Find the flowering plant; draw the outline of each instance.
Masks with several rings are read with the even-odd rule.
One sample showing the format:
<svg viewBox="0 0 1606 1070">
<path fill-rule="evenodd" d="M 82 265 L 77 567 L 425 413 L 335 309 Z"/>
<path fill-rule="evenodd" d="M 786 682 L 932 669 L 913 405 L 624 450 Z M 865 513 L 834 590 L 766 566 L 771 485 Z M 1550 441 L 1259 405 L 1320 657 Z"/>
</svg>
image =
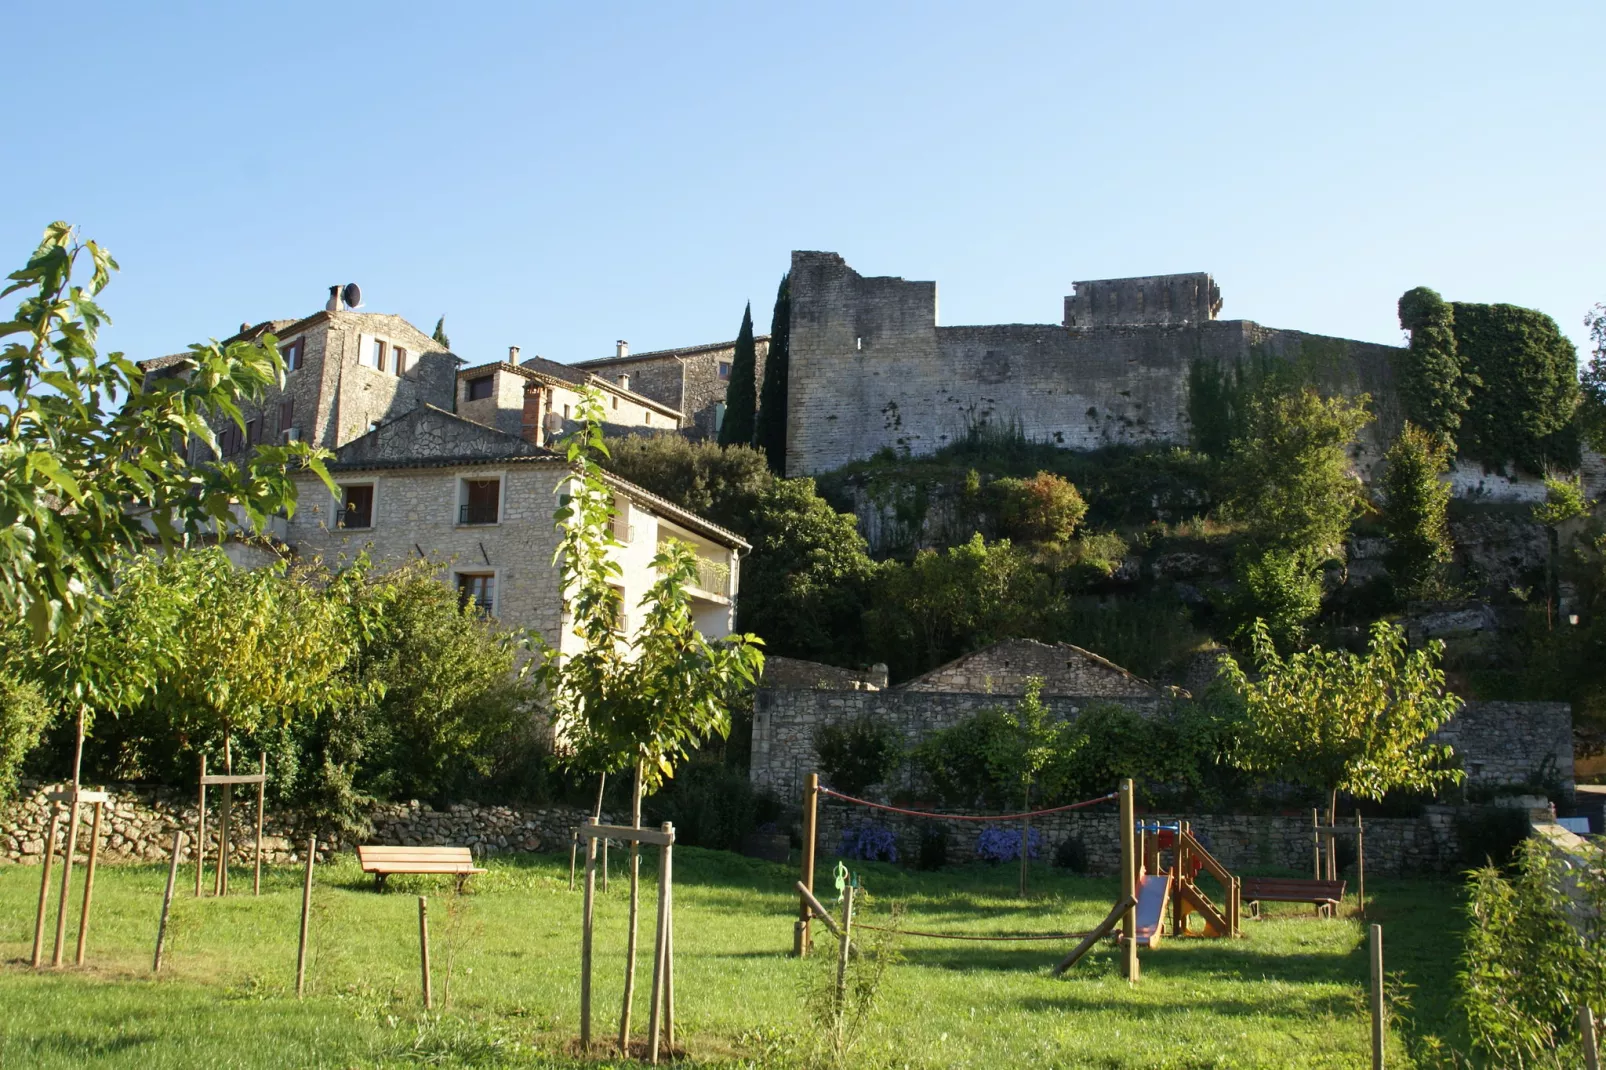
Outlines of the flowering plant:
<svg viewBox="0 0 1606 1070">
<path fill-rule="evenodd" d="M 866 824 L 859 826 L 848 826 L 842 830 L 839 853 L 842 857 L 863 860 L 897 862 L 897 844 L 894 832 L 882 825 Z"/>
<path fill-rule="evenodd" d="M 975 851 L 977 857 L 985 861 L 1000 862 L 1019 859 L 1021 838 L 1019 829 L 999 826 L 990 826 L 982 831 L 976 840 Z M 1028 832 L 1028 857 L 1034 859 L 1039 856 L 1042 842 L 1041 834 L 1037 828 L 1031 828 Z"/>
</svg>

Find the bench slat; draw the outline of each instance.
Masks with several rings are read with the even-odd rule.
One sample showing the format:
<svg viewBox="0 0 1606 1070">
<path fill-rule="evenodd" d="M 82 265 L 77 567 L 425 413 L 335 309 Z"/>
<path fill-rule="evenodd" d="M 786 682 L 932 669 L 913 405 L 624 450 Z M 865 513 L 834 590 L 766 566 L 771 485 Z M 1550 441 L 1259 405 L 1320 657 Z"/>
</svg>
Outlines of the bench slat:
<svg viewBox="0 0 1606 1070">
<path fill-rule="evenodd" d="M 364 860 L 385 861 L 408 861 L 412 860 L 429 861 L 470 861 L 472 857 L 471 853 L 465 850 L 460 852 L 428 852 L 418 851 L 396 852 L 364 852 L 358 855 Z"/>
<path fill-rule="evenodd" d="M 1289 878 L 1246 878 L 1242 879 L 1240 889 L 1242 899 L 1249 902 L 1262 901 L 1328 903 L 1341 903 L 1347 881 L 1324 881 Z"/>
<path fill-rule="evenodd" d="M 446 865 L 424 863 L 420 864 L 384 865 L 363 866 L 363 871 L 367 873 L 400 874 L 480 874 L 486 872 L 485 869 L 468 865 Z"/>
</svg>

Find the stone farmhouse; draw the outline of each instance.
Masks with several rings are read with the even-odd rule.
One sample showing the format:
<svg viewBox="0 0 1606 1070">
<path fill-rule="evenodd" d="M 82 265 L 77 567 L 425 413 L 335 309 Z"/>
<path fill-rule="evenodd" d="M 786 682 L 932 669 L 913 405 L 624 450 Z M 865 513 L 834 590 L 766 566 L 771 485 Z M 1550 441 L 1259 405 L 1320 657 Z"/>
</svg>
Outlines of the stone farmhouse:
<svg viewBox="0 0 1606 1070">
<path fill-rule="evenodd" d="M 537 357 L 523 360 L 514 346 L 505 361 L 470 366 L 399 316 L 353 311 L 333 293 L 327 308 L 306 318 L 245 325 L 230 341 L 276 336 L 287 367 L 284 384 L 247 411 L 244 431 L 230 422 L 217 427 L 221 455 L 232 458 L 263 443 L 306 441 L 334 451 L 329 470 L 340 492 L 334 495 L 311 473 L 298 477 L 300 504 L 295 516 L 277 521 L 271 534 L 293 551 L 338 562 L 366 550 L 379 565 L 421 558 L 442 563 L 442 580 L 507 625 L 528 628 L 562 651 L 575 649 L 553 556 L 558 542 L 552 515 L 573 474 L 564 458 L 547 447 L 573 426 L 583 388 L 600 390 L 610 433 L 681 429 L 685 417 L 675 406 L 630 389 L 628 373 L 607 377 Z M 739 536 L 623 480 L 608 477 L 614 493 L 621 616 L 626 634 L 639 625 L 641 599 L 656 578 L 650 563 L 660 543 L 673 537 L 694 547 L 701 561 L 699 584 L 690 592 L 698 627 L 712 639 L 732 632 L 742 556 L 750 547 Z M 185 353 L 141 362 L 147 376 L 184 375 Z M 191 443 L 192 460 L 207 460 L 208 448 L 197 439 Z"/>
<path fill-rule="evenodd" d="M 620 340 L 615 356 L 579 362 L 570 366 L 610 380 L 622 388 L 634 390 L 683 413 L 682 432 L 695 439 L 714 439 L 724 419 L 726 389 L 734 361 L 735 341 L 631 354 L 627 342 Z M 770 341 L 768 334 L 755 336 L 756 382 L 762 383 Z"/>
</svg>

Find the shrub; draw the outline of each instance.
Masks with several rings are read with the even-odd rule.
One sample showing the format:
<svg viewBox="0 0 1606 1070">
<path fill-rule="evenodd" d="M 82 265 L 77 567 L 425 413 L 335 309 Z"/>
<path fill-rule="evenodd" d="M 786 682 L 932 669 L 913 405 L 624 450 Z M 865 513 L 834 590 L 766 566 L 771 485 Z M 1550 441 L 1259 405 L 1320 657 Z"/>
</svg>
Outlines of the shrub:
<svg viewBox="0 0 1606 1070">
<path fill-rule="evenodd" d="M 947 862 L 948 839 L 946 831 L 938 822 L 927 822 L 921 827 L 918 845 L 917 865 L 919 869 L 928 871 L 941 869 Z"/>
<path fill-rule="evenodd" d="M 17 790 L 17 775 L 25 757 L 39 742 L 54 713 L 42 692 L 36 685 L 6 674 L 0 674 L 0 803 L 7 801 Z"/>
<path fill-rule="evenodd" d="M 931 795 L 943 805 L 952 807 L 997 809 L 1006 804 L 1012 785 L 996 783 L 988 767 L 987 756 L 994 748 L 993 740 L 1006 730 L 1001 711 L 990 707 L 947 728 L 933 733 L 914 750 L 913 759 L 917 771 Z"/>
<path fill-rule="evenodd" d="M 1446 470 L 1448 458 L 1430 434 L 1408 422 L 1389 450 L 1382 485 L 1385 498 L 1383 517 L 1390 541 L 1388 563 L 1398 592 L 1408 598 L 1433 597 L 1443 589 L 1443 571 L 1454 551 L 1446 518 L 1452 488 L 1438 477 Z"/>
<path fill-rule="evenodd" d="M 896 862 L 898 857 L 896 835 L 885 826 L 870 823 L 860 825 L 843 827 L 838 854 L 845 858 L 869 861 L 881 861 Z"/>
<path fill-rule="evenodd" d="M 865 715 L 847 722 L 823 725 L 815 731 L 814 746 L 820 769 L 828 785 L 850 795 L 859 795 L 872 785 L 885 783 L 893 776 L 902 760 L 901 738 L 894 727 Z"/>
<path fill-rule="evenodd" d="M 1410 332 L 1410 347 L 1396 357 L 1396 377 L 1408 418 L 1442 443 L 1450 443 L 1461 424 L 1475 380 L 1469 383 L 1456 345 L 1454 314 L 1451 306 L 1434 291 L 1425 287 L 1417 287 L 1402 295 L 1397 306 L 1400 326 Z"/>
<path fill-rule="evenodd" d="M 685 764 L 663 788 L 643 801 L 644 821 L 651 826 L 667 821 L 675 823 L 677 842 L 714 849 L 737 850 L 746 835 L 780 816 L 780 803 L 771 796 L 754 790 L 745 772 L 718 762 L 699 760 Z"/>
<path fill-rule="evenodd" d="M 988 488 L 994 498 L 999 536 L 1029 543 L 1064 543 L 1070 539 L 1086 514 L 1088 506 L 1074 485 L 1062 477 L 1046 471 L 1040 471 L 1029 479 L 1006 478 L 997 480 Z"/>
<path fill-rule="evenodd" d="M 1086 874 L 1088 867 L 1088 859 L 1085 845 L 1079 837 L 1068 836 L 1059 843 L 1054 852 L 1053 863 L 1056 867 L 1066 869 L 1077 874 Z"/>
<path fill-rule="evenodd" d="M 974 850 L 977 858 L 991 862 L 1003 862 L 1020 859 L 1021 836 L 1019 827 L 989 826 L 977 836 Z M 1029 827 L 1027 841 L 1028 857 L 1034 859 L 1039 857 L 1042 841 L 1040 829 Z"/>
<path fill-rule="evenodd" d="M 1521 810 L 1503 807 L 1484 807 L 1471 814 L 1457 818 L 1456 828 L 1462 851 L 1462 863 L 1470 867 L 1494 866 L 1503 868 L 1510 865 L 1519 847 L 1528 837 L 1530 826 L 1527 814 Z"/>
</svg>

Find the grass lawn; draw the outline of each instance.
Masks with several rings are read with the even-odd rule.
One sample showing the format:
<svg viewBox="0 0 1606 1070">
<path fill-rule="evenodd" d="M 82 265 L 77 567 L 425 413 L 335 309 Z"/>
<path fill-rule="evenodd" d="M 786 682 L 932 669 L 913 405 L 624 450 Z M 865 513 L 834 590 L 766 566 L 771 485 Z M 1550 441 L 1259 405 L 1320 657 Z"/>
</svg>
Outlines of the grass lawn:
<svg viewBox="0 0 1606 1070">
<path fill-rule="evenodd" d="M 567 891 L 567 855 L 498 858 L 454 905 L 449 881 L 393 877 L 391 892 L 376 895 L 349 857 L 318 872 L 307 999 L 293 996 L 301 872 L 286 868 L 267 873 L 261 899 L 251 897 L 248 871 L 233 878 L 243 895 L 196 901 L 180 880 L 164 974 L 152 981 L 149 969 L 165 866 L 108 866 L 99 870 L 87 968 L 36 972 L 26 968 L 40 871 L 35 867 L 0 868 L 0 1067 L 299 1067 L 572 1065 L 565 1048 L 577 1034 L 581 897 Z M 903 959 L 887 976 L 881 1007 L 852 1062 L 858 1067 L 1369 1067 L 1365 936 L 1358 921 L 1319 921 L 1293 908 L 1247 926 L 1247 939 L 1171 941 L 1143 958 L 1143 983 L 1132 989 L 1120 978 L 1113 945 L 1098 949 L 1060 980 L 1047 975 L 1069 943 L 980 944 L 904 938 Z M 680 1038 L 694 1061 L 771 1066 L 797 1062 L 811 1032 L 798 997 L 803 971 L 828 968 L 823 954 L 803 963 L 790 958 L 793 871 L 716 851 L 676 850 L 676 1000 Z M 1107 913 L 1116 883 L 1043 869 L 1033 873 L 1036 896 L 1025 904 L 1013 898 L 1013 866 L 916 873 L 865 863 L 860 870 L 878 913 L 895 899 L 906 903 L 906 927 L 979 932 L 1088 929 Z M 1461 892 L 1451 881 L 1376 881 L 1374 918 L 1385 926 L 1388 970 L 1411 988 L 1411 1020 L 1394 1023 L 1389 1065 L 1410 1066 L 1421 1035 L 1453 1033 L 1449 999 L 1459 941 Z M 627 896 L 615 853 L 615 881 L 599 904 L 595 1032 L 604 1039 L 615 1031 L 622 988 Z M 430 894 L 437 1015 L 420 1010 L 415 895 Z M 637 982 L 637 1032 L 646 1033 L 654 882 L 644 888 L 643 956 Z M 819 931 L 820 950 L 834 950 L 834 939 Z"/>
</svg>

